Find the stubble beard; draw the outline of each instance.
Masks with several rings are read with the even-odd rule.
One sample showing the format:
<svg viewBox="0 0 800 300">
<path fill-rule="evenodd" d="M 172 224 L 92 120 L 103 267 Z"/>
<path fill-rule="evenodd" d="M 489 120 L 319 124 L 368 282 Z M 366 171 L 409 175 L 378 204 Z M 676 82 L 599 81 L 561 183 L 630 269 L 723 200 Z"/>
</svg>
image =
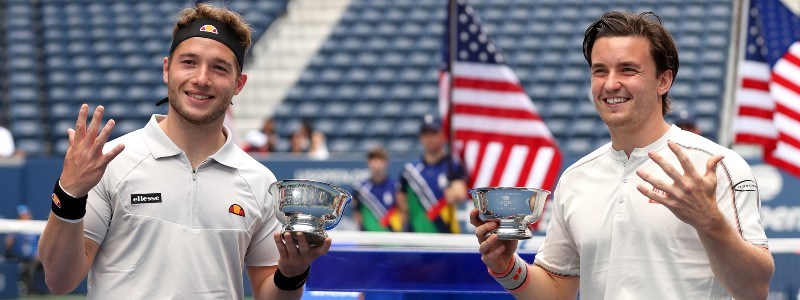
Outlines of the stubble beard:
<svg viewBox="0 0 800 300">
<path fill-rule="evenodd" d="M 190 124 L 200 127 L 213 123 L 217 121 L 224 116 L 227 110 L 230 100 L 224 100 L 223 102 L 215 104 L 214 110 L 206 114 L 198 116 L 194 116 L 187 111 L 182 103 L 178 100 L 176 100 L 178 96 L 177 92 L 170 92 L 169 103 L 172 108 L 178 116 Z"/>
</svg>

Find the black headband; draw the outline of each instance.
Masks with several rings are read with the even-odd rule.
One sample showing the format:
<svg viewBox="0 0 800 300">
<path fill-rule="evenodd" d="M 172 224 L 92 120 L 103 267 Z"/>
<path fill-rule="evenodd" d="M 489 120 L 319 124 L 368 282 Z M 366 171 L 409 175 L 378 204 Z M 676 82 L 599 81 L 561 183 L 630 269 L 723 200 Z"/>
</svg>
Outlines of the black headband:
<svg viewBox="0 0 800 300">
<path fill-rule="evenodd" d="M 228 26 L 215 20 L 204 18 L 200 18 L 190 23 L 178 28 L 177 32 L 175 33 L 169 53 L 171 55 L 180 43 L 192 37 L 201 37 L 215 40 L 227 46 L 234 54 L 238 63 L 239 71 L 243 70 L 243 62 L 246 49 L 239 40 L 235 32 Z M 155 105 L 157 106 L 167 102 L 169 98 L 164 98 Z"/>
<path fill-rule="evenodd" d="M 234 31 L 227 25 L 211 19 L 204 18 L 200 18 L 178 29 L 174 36 L 170 50 L 170 56 L 178 45 L 185 40 L 194 37 L 202 37 L 212 39 L 220 42 L 227 46 L 235 55 L 240 71 L 242 70 L 244 57 L 246 49 L 239 40 Z"/>
</svg>

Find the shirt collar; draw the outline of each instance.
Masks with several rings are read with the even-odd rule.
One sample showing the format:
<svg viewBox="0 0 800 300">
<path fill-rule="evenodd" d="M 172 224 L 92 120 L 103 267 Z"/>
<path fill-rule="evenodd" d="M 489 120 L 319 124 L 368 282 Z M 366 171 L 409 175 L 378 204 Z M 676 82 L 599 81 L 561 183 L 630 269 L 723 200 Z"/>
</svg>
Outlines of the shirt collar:
<svg viewBox="0 0 800 300">
<path fill-rule="evenodd" d="M 184 152 L 176 145 L 172 141 L 158 124 L 162 120 L 166 117 L 165 115 L 153 114 L 144 128 L 145 137 L 144 140 L 149 150 L 156 159 L 177 155 Z M 208 158 L 230 167 L 237 168 L 239 161 L 236 154 L 238 146 L 234 144 L 231 132 L 226 126 L 222 126 L 226 136 L 226 140 L 222 147 L 214 154 Z"/>
<path fill-rule="evenodd" d="M 658 150 L 666 146 L 668 141 L 674 137 L 681 129 L 675 125 L 671 125 L 670 129 L 656 141 L 642 148 L 635 148 L 631 154 L 631 158 L 648 158 L 648 152 L 652 150 Z M 627 160 L 628 158 L 626 154 L 623 150 L 616 150 L 612 148 L 614 147 L 609 147 L 609 153 L 612 158 L 616 160 L 623 161 Z"/>
</svg>

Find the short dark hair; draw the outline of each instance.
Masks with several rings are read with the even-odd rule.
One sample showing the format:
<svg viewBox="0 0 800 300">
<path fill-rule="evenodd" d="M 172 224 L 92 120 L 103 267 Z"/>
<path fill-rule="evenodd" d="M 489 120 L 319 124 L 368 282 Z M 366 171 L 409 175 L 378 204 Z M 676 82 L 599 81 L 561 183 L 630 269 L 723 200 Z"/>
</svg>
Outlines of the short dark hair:
<svg viewBox="0 0 800 300">
<path fill-rule="evenodd" d="M 593 23 L 586 29 L 583 44 L 583 54 L 591 68 L 591 53 L 596 40 L 605 37 L 624 37 L 631 36 L 642 37 L 650 41 L 650 53 L 655 62 L 657 72 L 656 76 L 660 76 L 665 70 L 672 70 L 673 76 L 673 82 L 677 75 L 679 64 L 677 48 L 671 35 L 663 26 L 661 18 L 653 12 L 638 13 L 613 11 L 604 13 L 601 19 Z M 671 109 L 671 101 L 666 92 L 662 97 L 662 115 L 666 115 Z"/>
<path fill-rule="evenodd" d="M 367 160 L 378 159 L 388 160 L 389 158 L 388 152 L 382 147 L 378 146 L 370 150 L 367 154 Z"/>
</svg>

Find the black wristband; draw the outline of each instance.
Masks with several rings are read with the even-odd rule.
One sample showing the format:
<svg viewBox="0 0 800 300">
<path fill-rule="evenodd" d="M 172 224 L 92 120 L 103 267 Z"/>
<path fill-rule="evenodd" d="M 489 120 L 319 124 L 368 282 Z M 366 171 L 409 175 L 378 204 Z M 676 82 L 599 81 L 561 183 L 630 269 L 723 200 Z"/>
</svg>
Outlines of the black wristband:
<svg viewBox="0 0 800 300">
<path fill-rule="evenodd" d="M 305 283 L 308 277 L 310 271 L 310 267 L 309 267 L 300 275 L 293 277 L 287 277 L 281 273 L 280 269 L 277 269 L 274 275 L 274 282 L 277 288 L 287 291 L 291 291 L 296 290 L 302 287 Z"/>
<path fill-rule="evenodd" d="M 86 212 L 86 206 L 88 195 L 79 198 L 75 198 L 66 193 L 61 187 L 57 179 L 51 197 L 52 198 L 51 209 L 54 214 L 62 219 L 71 220 L 79 220 L 83 218 Z"/>
</svg>

